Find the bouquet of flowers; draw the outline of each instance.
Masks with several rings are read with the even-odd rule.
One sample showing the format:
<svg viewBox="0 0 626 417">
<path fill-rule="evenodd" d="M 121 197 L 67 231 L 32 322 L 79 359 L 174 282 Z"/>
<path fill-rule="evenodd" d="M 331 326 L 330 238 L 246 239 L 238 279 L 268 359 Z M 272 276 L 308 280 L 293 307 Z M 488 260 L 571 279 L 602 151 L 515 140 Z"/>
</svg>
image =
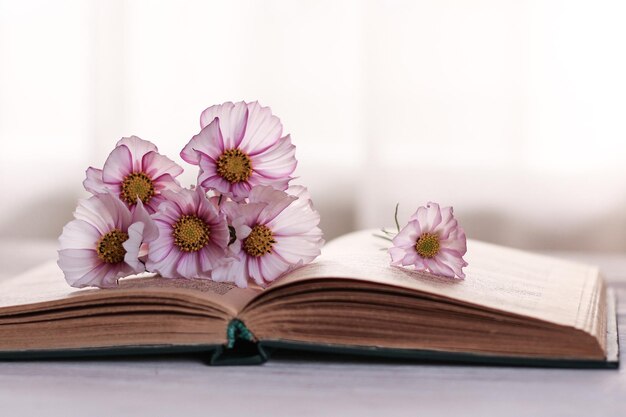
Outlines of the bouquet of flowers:
<svg viewBox="0 0 626 417">
<path fill-rule="evenodd" d="M 282 136 L 282 124 L 268 107 L 263 107 L 257 102 L 227 102 L 206 108 L 200 116 L 201 130 L 183 148 L 180 155 L 184 161 L 198 167 L 197 184 L 185 189 L 176 179 L 183 171 L 182 167 L 160 153 L 154 144 L 134 136 L 121 139 L 100 168 L 88 167 L 83 185 L 92 196 L 79 202 L 72 221 L 65 226 L 61 235 L 58 264 L 69 284 L 75 287 L 115 287 L 119 278 L 144 272 L 157 273 L 165 278 L 210 279 L 246 287 L 251 280 L 263 287 L 293 269 L 311 262 L 317 257 L 324 242 L 319 225 L 320 218 L 305 187 L 290 184 L 297 162 L 290 135 Z"/>
</svg>

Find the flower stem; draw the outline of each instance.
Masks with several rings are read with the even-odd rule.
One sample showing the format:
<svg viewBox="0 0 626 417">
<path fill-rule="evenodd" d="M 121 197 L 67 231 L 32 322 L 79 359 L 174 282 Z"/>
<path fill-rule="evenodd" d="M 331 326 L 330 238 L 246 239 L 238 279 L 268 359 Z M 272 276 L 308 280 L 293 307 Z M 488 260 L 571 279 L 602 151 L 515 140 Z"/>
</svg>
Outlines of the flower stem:
<svg viewBox="0 0 626 417">
<path fill-rule="evenodd" d="M 391 242 L 392 240 L 389 236 L 385 236 L 374 233 L 373 236 L 379 238 L 386 240 Z"/>
<path fill-rule="evenodd" d="M 398 213 L 399 203 L 397 203 L 395 208 L 395 212 L 394 217 L 397 230 L 398 234 L 400 232 L 400 228 L 398 218 Z"/>
</svg>

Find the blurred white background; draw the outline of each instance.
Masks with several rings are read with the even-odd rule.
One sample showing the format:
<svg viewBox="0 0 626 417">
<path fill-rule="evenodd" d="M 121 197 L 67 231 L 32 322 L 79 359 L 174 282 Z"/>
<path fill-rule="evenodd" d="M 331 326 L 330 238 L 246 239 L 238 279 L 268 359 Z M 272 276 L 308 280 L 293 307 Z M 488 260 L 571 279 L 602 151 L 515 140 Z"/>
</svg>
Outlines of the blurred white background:
<svg viewBox="0 0 626 417">
<path fill-rule="evenodd" d="M 88 195 L 80 188 L 87 165 L 100 167 L 118 139 L 133 134 L 155 142 L 161 151 L 182 164 L 177 152 L 199 129 L 199 113 L 211 104 L 244 99 L 271 106 L 297 145 L 299 183 L 309 186 L 322 217 L 322 226 L 328 239 L 353 229 L 393 224 L 393 206 L 399 200 L 401 219 L 429 200 L 452 206 L 469 237 L 526 248 L 626 251 L 626 53 L 626 3 L 619 1 L 531 1 L 509 0 L 390 1 L 156 1 L 0 0 L 0 238 L 57 237 L 79 198 Z M 194 183 L 196 170 L 186 165 L 185 184 Z"/>
</svg>

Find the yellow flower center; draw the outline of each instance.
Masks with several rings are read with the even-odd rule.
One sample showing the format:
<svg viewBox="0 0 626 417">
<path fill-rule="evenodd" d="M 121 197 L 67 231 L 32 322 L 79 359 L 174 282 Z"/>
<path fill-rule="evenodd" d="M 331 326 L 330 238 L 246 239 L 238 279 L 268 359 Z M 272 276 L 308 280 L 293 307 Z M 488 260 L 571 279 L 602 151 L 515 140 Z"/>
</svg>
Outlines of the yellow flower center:
<svg viewBox="0 0 626 417">
<path fill-rule="evenodd" d="M 101 237 L 97 244 L 97 248 L 96 249 L 98 257 L 104 262 L 110 264 L 123 262 L 126 251 L 122 245 L 129 237 L 127 233 L 117 229 L 113 229 Z"/>
<path fill-rule="evenodd" d="M 125 177 L 121 185 L 121 191 L 120 198 L 130 206 L 135 205 L 138 197 L 145 205 L 154 196 L 155 192 L 153 181 L 151 179 L 148 175 L 142 172 L 135 173 L 131 173 Z"/>
<path fill-rule="evenodd" d="M 439 252 L 440 248 L 439 236 L 437 234 L 423 233 L 418 239 L 415 245 L 416 250 L 421 257 L 426 258 L 432 258 L 436 256 Z"/>
<path fill-rule="evenodd" d="M 230 149 L 223 152 L 217 160 L 217 171 L 220 176 L 231 183 L 237 183 L 245 181 L 249 178 L 252 173 L 251 160 L 247 154 L 238 149 Z"/>
<path fill-rule="evenodd" d="M 248 236 L 243 242 L 244 251 L 250 256 L 259 257 L 272 252 L 272 245 L 277 242 L 274 240 L 272 231 L 266 225 L 257 225 L 252 228 L 252 230 Z"/>
<path fill-rule="evenodd" d="M 194 215 L 182 215 L 177 221 L 174 226 L 173 235 L 175 245 L 181 250 L 187 252 L 194 252 L 203 248 L 209 243 L 210 229 L 209 225 L 206 222 Z"/>
</svg>

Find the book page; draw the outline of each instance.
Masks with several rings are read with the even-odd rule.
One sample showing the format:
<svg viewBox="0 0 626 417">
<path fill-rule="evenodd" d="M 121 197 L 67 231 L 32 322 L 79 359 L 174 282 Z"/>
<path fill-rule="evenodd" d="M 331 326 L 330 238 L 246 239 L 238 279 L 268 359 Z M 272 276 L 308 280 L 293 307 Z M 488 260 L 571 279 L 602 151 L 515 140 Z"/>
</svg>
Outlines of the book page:
<svg viewBox="0 0 626 417">
<path fill-rule="evenodd" d="M 575 327 L 589 331 L 596 321 L 593 299 L 597 299 L 597 292 L 602 287 L 597 268 L 476 241 L 468 240 L 468 250 L 465 258 L 469 265 L 464 269 L 467 277 L 463 280 L 442 278 L 410 269 L 390 266 L 390 258 L 386 250 L 392 243 L 373 236 L 376 230 L 368 230 L 349 234 L 332 241 L 323 248 L 321 256 L 314 262 L 291 273 L 274 284 L 271 288 L 278 287 L 305 280 L 320 278 L 346 278 L 378 283 L 431 294 L 508 313 L 525 316 L 562 325 Z"/>
<path fill-rule="evenodd" d="M 132 277 L 120 279 L 118 287 L 110 289 L 75 289 L 68 285 L 65 280 L 62 272 L 55 262 L 50 262 L 23 274 L 0 281 L 0 313 L 16 311 L 29 311 L 28 306 L 38 305 L 43 307 L 47 304 L 80 304 L 80 300 L 92 300 L 102 297 L 147 297 L 162 298 L 173 297 L 203 303 L 217 308 L 232 316 L 236 315 L 244 306 L 262 290 L 258 288 L 241 289 L 233 285 L 206 280 L 170 279 L 152 276 Z"/>
</svg>

